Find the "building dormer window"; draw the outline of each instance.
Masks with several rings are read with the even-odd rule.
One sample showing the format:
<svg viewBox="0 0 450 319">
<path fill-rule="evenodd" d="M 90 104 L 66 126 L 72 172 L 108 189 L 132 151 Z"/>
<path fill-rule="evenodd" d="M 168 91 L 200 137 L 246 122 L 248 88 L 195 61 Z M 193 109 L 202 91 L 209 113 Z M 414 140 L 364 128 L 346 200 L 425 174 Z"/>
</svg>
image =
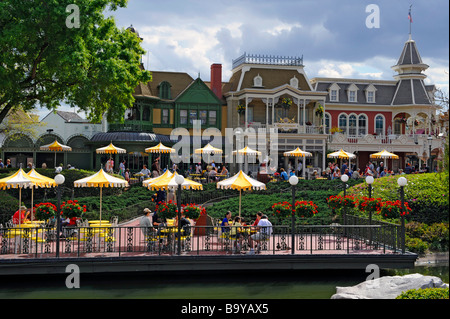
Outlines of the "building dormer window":
<svg viewBox="0 0 450 319">
<path fill-rule="evenodd" d="M 351 84 L 348 89 L 348 93 L 347 91 L 348 97 L 348 102 L 357 102 L 357 93 L 358 89 L 356 85 L 355 84 Z"/>
<path fill-rule="evenodd" d="M 169 82 L 165 81 L 164 81 L 160 83 L 159 88 L 159 97 L 162 99 L 171 99 L 171 86 Z"/>
<path fill-rule="evenodd" d="M 261 76 L 259 74 L 255 77 L 254 77 L 253 81 L 254 83 L 254 87 L 262 87 L 263 85 L 262 86 L 263 81 Z"/>
<path fill-rule="evenodd" d="M 371 84 L 365 89 L 366 95 L 366 102 L 369 103 L 375 103 L 375 96 L 376 88 Z"/>
<path fill-rule="evenodd" d="M 339 100 L 339 93 L 340 87 L 335 83 L 333 83 L 328 89 L 330 97 L 330 101 L 334 102 L 338 102 Z"/>
<path fill-rule="evenodd" d="M 297 78 L 294 76 L 290 81 L 290 86 L 294 88 L 298 89 L 299 82 Z"/>
</svg>

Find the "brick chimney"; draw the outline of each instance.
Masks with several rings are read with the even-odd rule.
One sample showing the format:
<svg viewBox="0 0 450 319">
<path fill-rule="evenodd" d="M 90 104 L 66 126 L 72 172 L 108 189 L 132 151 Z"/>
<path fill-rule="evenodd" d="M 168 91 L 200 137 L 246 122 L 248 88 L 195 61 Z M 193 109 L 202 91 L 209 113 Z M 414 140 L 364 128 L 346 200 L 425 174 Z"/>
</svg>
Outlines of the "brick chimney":
<svg viewBox="0 0 450 319">
<path fill-rule="evenodd" d="M 211 67 L 211 89 L 216 95 L 219 99 L 222 99 L 222 65 L 220 64 L 212 64 Z"/>
</svg>

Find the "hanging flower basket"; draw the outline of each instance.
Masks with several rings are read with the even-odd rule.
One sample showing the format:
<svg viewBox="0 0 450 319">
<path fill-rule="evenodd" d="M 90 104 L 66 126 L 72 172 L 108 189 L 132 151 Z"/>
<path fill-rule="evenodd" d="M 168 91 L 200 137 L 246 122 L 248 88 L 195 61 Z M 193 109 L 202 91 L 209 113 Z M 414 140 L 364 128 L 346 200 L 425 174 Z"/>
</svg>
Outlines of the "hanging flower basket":
<svg viewBox="0 0 450 319">
<path fill-rule="evenodd" d="M 297 216 L 303 218 L 307 218 L 314 217 L 318 212 L 317 208 L 319 208 L 311 201 L 296 201 L 295 206 L 295 211 Z"/>
<path fill-rule="evenodd" d="M 244 104 L 240 104 L 237 106 L 237 110 L 238 114 L 242 114 L 246 112 L 245 111 L 246 108 Z"/>
<path fill-rule="evenodd" d="M 290 204 L 286 201 L 282 202 L 276 203 L 272 205 L 272 210 L 273 216 L 278 217 L 282 217 L 280 218 L 291 216 L 292 214 L 292 205 Z"/>
<path fill-rule="evenodd" d="M 61 211 L 61 215 L 70 218 L 74 218 L 74 217 L 78 218 L 81 217 L 83 212 L 86 212 L 86 205 L 81 206 L 78 202 L 78 200 L 69 200 L 65 202 L 60 206 Z"/>
<path fill-rule="evenodd" d="M 206 211 L 205 208 L 202 207 L 192 203 L 190 204 L 182 205 L 183 210 L 185 217 L 195 220 L 199 218 L 202 215 L 206 215 Z"/>
<path fill-rule="evenodd" d="M 163 202 L 156 206 L 156 210 L 159 217 L 169 219 L 175 218 L 177 215 L 178 211 L 177 206 L 171 201 L 173 200 L 169 200 L 168 203 Z"/>
<path fill-rule="evenodd" d="M 289 98 L 284 98 L 282 99 L 282 103 L 281 103 L 283 108 L 286 109 L 290 109 L 290 108 L 292 104 L 292 100 Z"/>
<path fill-rule="evenodd" d="M 322 118 L 324 114 L 324 110 L 323 106 L 319 104 L 319 105 L 315 113 L 316 116 L 320 118 Z"/>
</svg>

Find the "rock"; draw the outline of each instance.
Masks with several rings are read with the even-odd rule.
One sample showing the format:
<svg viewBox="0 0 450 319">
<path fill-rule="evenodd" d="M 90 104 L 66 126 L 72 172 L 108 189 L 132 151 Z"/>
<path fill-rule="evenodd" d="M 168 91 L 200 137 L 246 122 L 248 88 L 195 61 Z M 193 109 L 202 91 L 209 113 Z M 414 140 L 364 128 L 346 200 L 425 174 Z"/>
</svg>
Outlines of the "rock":
<svg viewBox="0 0 450 319">
<path fill-rule="evenodd" d="M 449 287 L 439 277 L 431 276 L 426 276 L 419 274 L 411 274 L 403 276 L 386 276 L 371 280 L 366 281 L 354 286 L 346 287 L 336 287 L 336 293 L 330 299 L 394 299 L 403 292 L 411 289 L 426 288 L 444 288 Z"/>
</svg>

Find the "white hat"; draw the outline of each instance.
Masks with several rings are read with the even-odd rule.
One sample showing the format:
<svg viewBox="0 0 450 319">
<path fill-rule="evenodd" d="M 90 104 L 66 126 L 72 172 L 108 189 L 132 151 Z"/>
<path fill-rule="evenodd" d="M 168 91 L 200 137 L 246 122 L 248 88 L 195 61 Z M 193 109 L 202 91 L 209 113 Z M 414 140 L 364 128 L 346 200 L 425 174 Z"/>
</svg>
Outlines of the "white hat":
<svg viewBox="0 0 450 319">
<path fill-rule="evenodd" d="M 145 208 L 144 211 L 146 213 L 151 213 L 151 210 L 149 208 Z"/>
</svg>

